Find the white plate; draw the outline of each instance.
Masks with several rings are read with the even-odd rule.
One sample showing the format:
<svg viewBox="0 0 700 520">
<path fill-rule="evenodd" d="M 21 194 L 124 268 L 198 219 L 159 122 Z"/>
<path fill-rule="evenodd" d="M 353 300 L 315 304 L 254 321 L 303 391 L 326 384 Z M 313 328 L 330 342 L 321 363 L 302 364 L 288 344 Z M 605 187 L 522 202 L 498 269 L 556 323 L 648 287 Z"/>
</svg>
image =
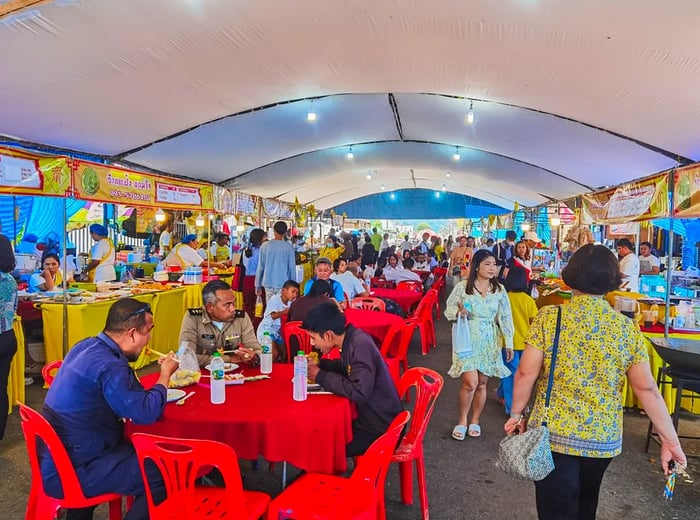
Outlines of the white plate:
<svg viewBox="0 0 700 520">
<path fill-rule="evenodd" d="M 167 401 L 168 403 L 176 401 L 180 399 L 186 395 L 186 392 L 180 389 L 168 389 L 167 392 Z"/>
<path fill-rule="evenodd" d="M 226 373 L 231 372 L 239 368 L 239 365 L 235 363 L 225 363 L 224 366 L 224 372 Z M 211 372 L 210 366 L 209 364 L 204 367 L 204 368 Z"/>
</svg>

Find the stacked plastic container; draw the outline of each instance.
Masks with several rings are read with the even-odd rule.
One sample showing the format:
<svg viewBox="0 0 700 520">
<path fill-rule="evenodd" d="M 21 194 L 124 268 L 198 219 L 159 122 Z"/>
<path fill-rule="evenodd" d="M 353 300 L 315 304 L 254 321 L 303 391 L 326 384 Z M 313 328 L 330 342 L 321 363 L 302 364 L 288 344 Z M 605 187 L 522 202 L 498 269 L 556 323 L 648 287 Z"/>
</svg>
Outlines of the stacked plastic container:
<svg viewBox="0 0 700 520">
<path fill-rule="evenodd" d="M 186 285 L 191 285 L 198 284 L 202 283 L 203 279 L 203 269 L 200 267 L 192 267 L 194 266 L 185 268 L 183 275 L 183 283 Z"/>
</svg>

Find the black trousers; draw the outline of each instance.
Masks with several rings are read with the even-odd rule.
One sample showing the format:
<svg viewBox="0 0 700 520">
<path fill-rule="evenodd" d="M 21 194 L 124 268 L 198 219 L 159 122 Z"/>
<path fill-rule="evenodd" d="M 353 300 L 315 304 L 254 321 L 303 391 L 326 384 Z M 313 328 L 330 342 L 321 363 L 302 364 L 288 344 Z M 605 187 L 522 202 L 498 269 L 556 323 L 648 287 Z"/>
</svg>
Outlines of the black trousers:
<svg viewBox="0 0 700 520">
<path fill-rule="evenodd" d="M 10 329 L 0 335 L 0 441 L 4 436 L 8 417 L 8 413 L 10 404 L 7 389 L 8 382 L 11 364 L 14 356 L 17 350 L 17 343 L 14 330 Z"/>
<path fill-rule="evenodd" d="M 555 468 L 545 479 L 535 482 L 536 492 L 536 502 L 539 520 L 595 520 L 598 502 L 600 486 L 605 472 L 612 459 L 608 458 L 603 459 L 573 456 L 552 452 Z"/>
</svg>

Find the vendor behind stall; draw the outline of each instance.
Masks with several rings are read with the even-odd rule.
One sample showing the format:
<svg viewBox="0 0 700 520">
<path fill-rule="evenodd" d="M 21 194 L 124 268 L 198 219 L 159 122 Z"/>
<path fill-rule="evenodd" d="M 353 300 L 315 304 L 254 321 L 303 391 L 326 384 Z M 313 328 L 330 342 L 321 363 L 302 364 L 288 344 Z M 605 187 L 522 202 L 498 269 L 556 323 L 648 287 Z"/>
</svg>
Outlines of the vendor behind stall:
<svg viewBox="0 0 700 520">
<path fill-rule="evenodd" d="M 63 278 L 60 267 L 60 260 L 57 254 L 53 253 L 46 253 L 42 259 L 42 263 L 41 270 L 31 276 L 29 283 L 29 292 L 33 293 L 37 292 L 50 291 L 56 288 L 61 288 L 63 282 Z M 67 281 L 69 283 L 73 281 L 72 277 L 72 273 L 66 273 L 70 276 Z"/>
<path fill-rule="evenodd" d="M 86 268 L 89 282 L 108 282 L 116 280 L 116 273 L 114 268 L 115 258 L 115 247 L 111 240 L 107 238 L 108 232 L 105 226 L 98 224 L 92 224 L 89 228 L 91 237 L 95 242 L 90 251 L 89 262 Z"/>
<path fill-rule="evenodd" d="M 174 266 L 178 266 L 183 269 L 193 266 L 212 267 L 221 267 L 222 264 L 208 261 L 202 258 L 197 252 L 199 245 L 196 234 L 189 234 L 184 236 L 181 243 L 177 244 L 164 260 L 163 264 L 167 267 Z"/>
<path fill-rule="evenodd" d="M 215 243 L 212 244 L 210 251 L 211 256 L 216 262 L 223 263 L 230 263 L 231 258 L 229 245 L 230 237 L 225 233 L 217 233 L 215 236 Z"/>
</svg>

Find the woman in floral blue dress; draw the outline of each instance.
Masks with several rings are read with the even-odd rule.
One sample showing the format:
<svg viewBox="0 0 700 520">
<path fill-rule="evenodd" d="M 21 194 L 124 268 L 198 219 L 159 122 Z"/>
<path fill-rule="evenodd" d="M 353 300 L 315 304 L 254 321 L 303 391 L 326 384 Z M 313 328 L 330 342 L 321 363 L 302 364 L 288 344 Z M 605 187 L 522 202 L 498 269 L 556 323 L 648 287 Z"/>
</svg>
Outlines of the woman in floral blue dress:
<svg viewBox="0 0 700 520">
<path fill-rule="evenodd" d="M 509 300 L 505 289 L 496 281 L 499 269 L 492 251 L 480 250 L 474 254 L 468 278 L 455 286 L 446 303 L 445 315 L 448 320 L 456 320 L 459 315 L 467 316 L 470 331 L 471 351 L 465 354 L 459 354 L 453 351 L 452 365 L 448 373 L 453 378 L 461 378 L 461 385 L 459 397 L 459 420 L 452 433 L 452 437 L 461 442 L 467 434 L 471 437 L 479 437 L 481 433 L 479 419 L 485 405 L 487 394 L 486 386 L 489 377 L 508 377 L 510 372 L 503 362 L 501 349 L 505 347 L 507 362 L 513 358 L 513 342 L 514 328 Z M 472 408 L 471 422 L 467 429 L 469 408 Z"/>
<path fill-rule="evenodd" d="M 9 407 L 7 387 L 12 360 L 17 350 L 17 343 L 13 328 L 14 317 L 17 307 L 17 284 L 11 273 L 15 267 L 15 259 L 11 243 L 5 235 L 0 235 L 0 440 L 4 437 Z"/>
</svg>

